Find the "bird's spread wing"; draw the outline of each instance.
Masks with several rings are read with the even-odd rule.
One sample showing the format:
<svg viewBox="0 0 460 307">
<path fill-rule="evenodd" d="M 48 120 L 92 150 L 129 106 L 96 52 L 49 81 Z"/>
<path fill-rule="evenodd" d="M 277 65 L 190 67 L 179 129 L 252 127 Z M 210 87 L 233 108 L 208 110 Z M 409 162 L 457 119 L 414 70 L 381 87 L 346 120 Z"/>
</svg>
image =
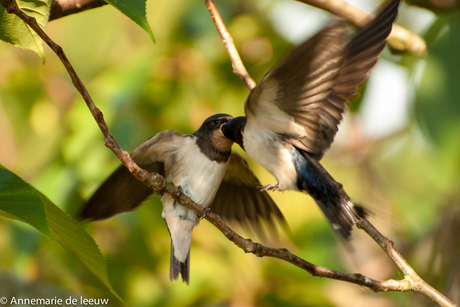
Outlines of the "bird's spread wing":
<svg viewBox="0 0 460 307">
<path fill-rule="evenodd" d="M 232 153 L 229 159 L 227 171 L 213 201 L 210 206 L 211 211 L 217 214 L 225 220 L 229 222 L 238 222 L 244 229 L 254 232 L 263 239 L 267 230 L 270 235 L 276 235 L 276 220 L 282 227 L 288 227 L 281 212 L 268 193 L 259 191 L 260 182 L 250 168 L 245 160 L 238 154 Z"/>
<path fill-rule="evenodd" d="M 386 45 L 386 39 L 391 31 L 392 24 L 396 17 L 400 0 L 392 0 L 379 13 L 374 20 L 351 36 L 346 22 L 340 21 L 328 26 L 306 42 L 296 48 L 272 69 L 259 83 L 250 95 L 245 108 L 249 122 L 251 120 L 291 139 L 293 145 L 306 151 L 314 158 L 319 159 L 330 146 L 336 133 L 344 111 L 350 98 L 356 95 L 358 85 L 365 81 L 369 74 L 370 69 L 376 64 L 380 53 Z"/>
<path fill-rule="evenodd" d="M 120 213 L 132 211 L 136 208 L 154 192 L 151 189 L 132 175 L 124 165 L 120 165 L 100 186 L 85 205 L 79 216 L 83 219 L 99 220 L 108 218 Z M 180 145 L 183 137 L 175 131 L 169 130 L 160 133 L 149 139 L 136 149 L 131 155 L 134 161 L 142 168 L 150 172 L 156 172 L 164 176 L 165 172 L 164 167 L 164 162 Z"/>
</svg>

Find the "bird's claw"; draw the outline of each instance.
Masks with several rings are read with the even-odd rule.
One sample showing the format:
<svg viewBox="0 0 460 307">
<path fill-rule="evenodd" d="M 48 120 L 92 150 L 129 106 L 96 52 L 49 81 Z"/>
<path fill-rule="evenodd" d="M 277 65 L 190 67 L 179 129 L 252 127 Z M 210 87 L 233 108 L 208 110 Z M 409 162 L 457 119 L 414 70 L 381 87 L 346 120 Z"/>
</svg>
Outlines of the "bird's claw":
<svg viewBox="0 0 460 307">
<path fill-rule="evenodd" d="M 278 191 L 279 189 L 279 184 L 269 184 L 267 185 L 260 186 L 256 187 L 258 188 L 260 192 L 267 191 L 276 191 L 274 190 Z"/>
<path fill-rule="evenodd" d="M 181 186 L 178 186 L 177 193 L 177 197 L 180 197 L 183 192 L 183 191 Z"/>
<path fill-rule="evenodd" d="M 210 213 L 211 209 L 208 207 L 205 208 L 205 213 L 204 214 L 201 218 L 201 220 L 205 218 L 209 211 Z"/>
</svg>

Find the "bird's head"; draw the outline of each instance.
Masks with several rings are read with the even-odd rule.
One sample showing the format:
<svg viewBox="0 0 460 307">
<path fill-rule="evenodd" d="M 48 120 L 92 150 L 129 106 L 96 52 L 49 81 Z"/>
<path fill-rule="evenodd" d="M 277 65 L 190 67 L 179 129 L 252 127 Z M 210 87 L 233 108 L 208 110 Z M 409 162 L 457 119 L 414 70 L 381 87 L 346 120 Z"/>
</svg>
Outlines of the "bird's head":
<svg viewBox="0 0 460 307">
<path fill-rule="evenodd" d="M 230 151 L 232 146 L 234 142 L 230 139 L 225 136 L 221 131 L 221 127 L 226 123 L 233 118 L 231 115 L 225 114 L 216 114 L 209 117 L 205 120 L 201 126 L 194 134 L 199 138 L 206 139 L 210 141 L 214 148 L 221 152 L 226 152 Z"/>
<path fill-rule="evenodd" d="M 228 121 L 221 126 L 220 130 L 223 135 L 234 142 L 238 143 L 244 150 L 243 143 L 243 137 L 242 133 L 245 125 L 246 125 L 246 117 L 242 116 L 234 118 L 233 118 Z"/>
</svg>

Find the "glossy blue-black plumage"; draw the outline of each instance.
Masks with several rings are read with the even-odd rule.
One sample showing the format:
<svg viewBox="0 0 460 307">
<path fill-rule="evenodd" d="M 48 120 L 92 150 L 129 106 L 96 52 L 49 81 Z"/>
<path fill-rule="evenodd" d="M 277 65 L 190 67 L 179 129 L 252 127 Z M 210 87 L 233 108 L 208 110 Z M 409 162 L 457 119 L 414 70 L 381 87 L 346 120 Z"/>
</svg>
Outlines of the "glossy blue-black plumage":
<svg viewBox="0 0 460 307">
<path fill-rule="evenodd" d="M 361 217 L 353 208 L 348 206 L 340 197 L 330 183 L 319 170 L 317 165 L 314 164 L 314 160 L 301 150 L 294 146 L 291 155 L 297 174 L 297 186 L 300 191 L 306 192 L 312 197 L 329 220 L 333 228 L 346 240 L 351 235 L 352 225 Z"/>
<path fill-rule="evenodd" d="M 330 207 L 333 202 L 332 198 L 338 199 L 338 195 L 325 179 L 319 172 L 315 166 L 310 162 L 296 149 L 292 153 L 294 163 L 298 176 L 297 186 L 299 190 L 308 192 L 315 200 L 319 199 L 323 201 L 323 206 Z"/>
</svg>

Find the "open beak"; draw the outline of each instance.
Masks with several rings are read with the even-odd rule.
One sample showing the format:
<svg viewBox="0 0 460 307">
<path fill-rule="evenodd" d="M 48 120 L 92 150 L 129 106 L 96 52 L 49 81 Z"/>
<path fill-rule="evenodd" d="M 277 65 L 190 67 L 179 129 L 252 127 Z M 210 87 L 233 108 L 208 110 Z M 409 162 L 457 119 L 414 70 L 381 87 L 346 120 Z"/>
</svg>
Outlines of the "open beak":
<svg viewBox="0 0 460 307">
<path fill-rule="evenodd" d="M 225 136 L 223 132 L 223 127 L 225 124 L 225 123 L 221 125 L 219 129 L 219 133 L 220 132 L 222 136 Z"/>
</svg>

